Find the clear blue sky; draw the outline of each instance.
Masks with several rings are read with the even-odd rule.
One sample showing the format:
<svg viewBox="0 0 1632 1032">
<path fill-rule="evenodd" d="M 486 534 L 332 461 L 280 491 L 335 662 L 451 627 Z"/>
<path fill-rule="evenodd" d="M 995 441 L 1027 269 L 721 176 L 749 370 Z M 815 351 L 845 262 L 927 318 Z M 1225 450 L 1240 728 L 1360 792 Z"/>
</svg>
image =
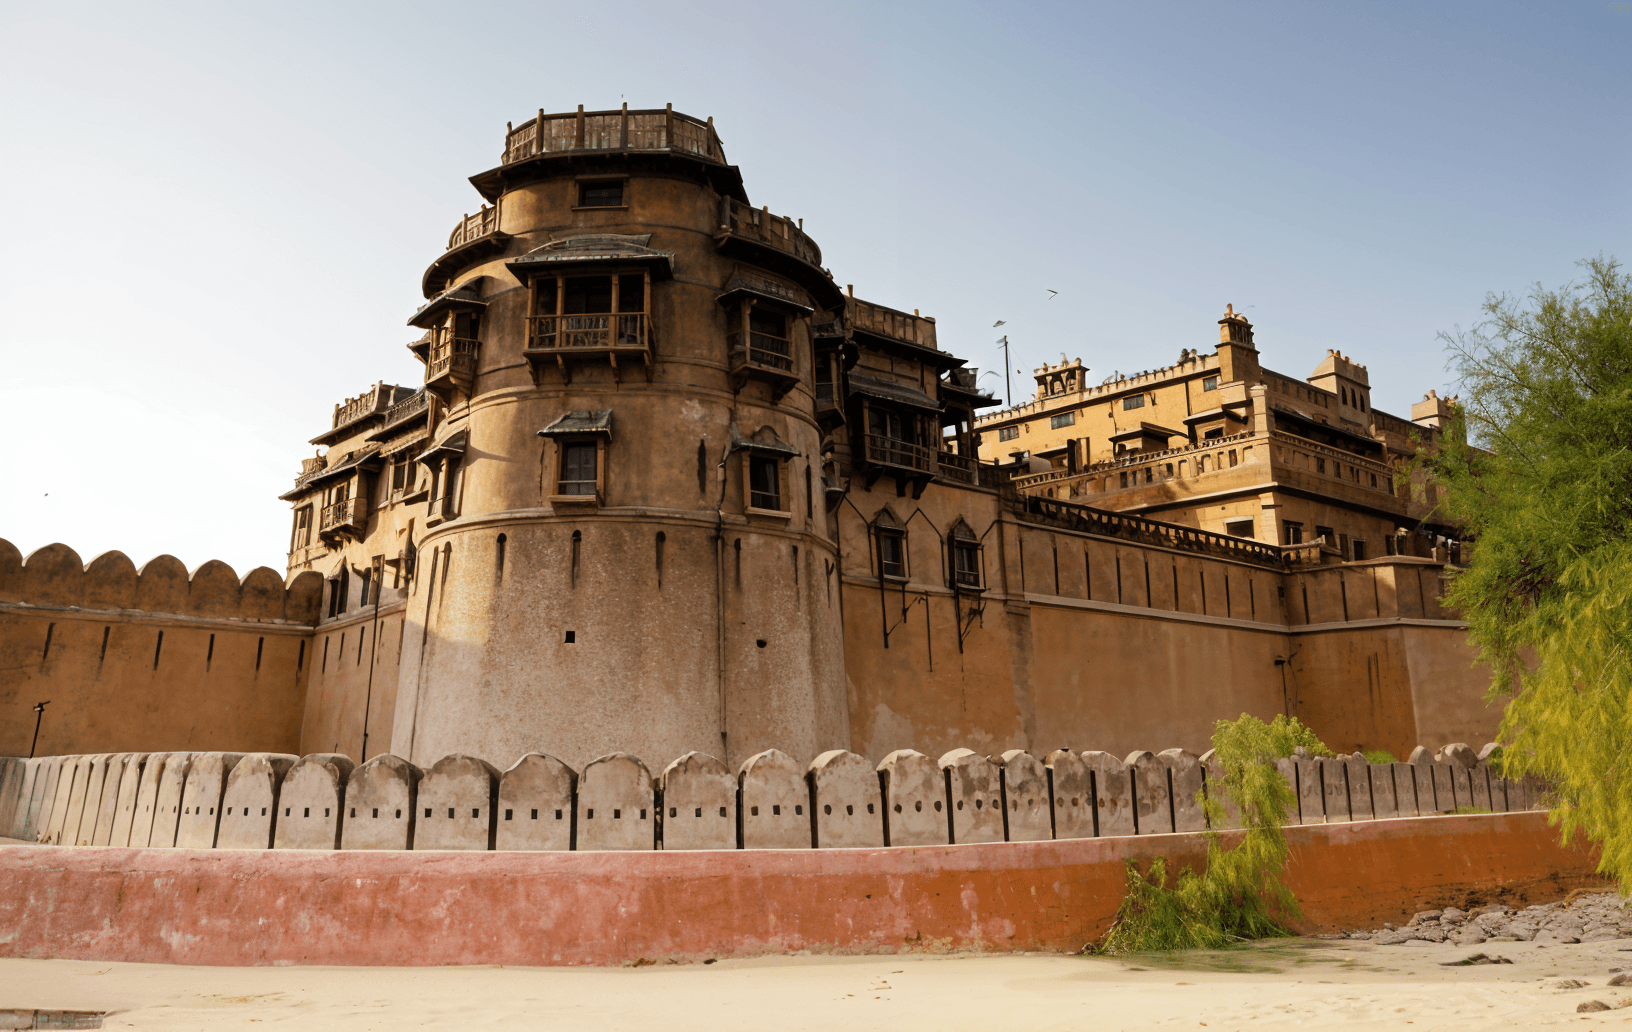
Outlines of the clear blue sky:
<svg viewBox="0 0 1632 1032">
<path fill-rule="evenodd" d="M 282 569 L 288 534 L 287 488 L 336 401 L 378 380 L 417 384 L 422 371 L 404 348 L 421 273 L 477 198 L 465 177 L 497 164 L 505 122 L 545 109 L 663 106 L 713 118 L 754 202 L 805 220 L 836 277 L 870 300 L 937 316 L 942 346 L 985 368 L 1000 368 L 992 342 L 1007 331 L 1023 371 L 1067 353 L 1085 359 L 1097 377 L 1166 365 L 1185 347 L 1211 349 L 1227 301 L 1252 318 L 1265 364 L 1303 376 L 1333 347 L 1369 365 L 1375 403 L 1396 413 L 1448 378 L 1436 332 L 1473 321 L 1484 293 L 1571 279 L 1575 260 L 1602 252 L 1632 261 L 1632 14 L 1627 3 L 718 4 L 11 4 L 0 10 L 4 245 L 0 250 L 0 400 L 7 417 L 0 533 L 26 551 L 58 539 L 89 557 L 117 547 L 140 563 L 157 553 Z"/>
</svg>

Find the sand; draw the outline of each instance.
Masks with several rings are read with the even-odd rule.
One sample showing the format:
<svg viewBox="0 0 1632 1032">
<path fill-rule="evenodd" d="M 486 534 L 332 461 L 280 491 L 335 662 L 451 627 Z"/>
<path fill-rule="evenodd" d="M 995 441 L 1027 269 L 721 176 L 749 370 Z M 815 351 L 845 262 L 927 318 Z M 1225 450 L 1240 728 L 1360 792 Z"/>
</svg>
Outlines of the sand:
<svg viewBox="0 0 1632 1032">
<path fill-rule="evenodd" d="M 1342 1029 L 1484 1030 L 1562 1025 L 1570 1029 L 1632 1029 L 1632 1009 L 1578 1015 L 1579 1002 L 1632 1000 L 1632 988 L 1609 988 L 1610 968 L 1632 968 L 1632 939 L 1556 946 L 1522 942 L 1402 947 L 1355 941 L 1296 939 L 1226 951 L 1121 959 L 1031 955 L 849 957 L 793 956 L 634 968 L 211 968 L 53 960 L 0 959 L 0 1007 L 110 1011 L 103 1027 L 118 1029 L 265 1029 L 278 1025 L 305 1030 L 483 1029 L 618 1030 L 646 1027 L 670 1030 L 943 1029 L 1008 1028 L 1040 1030 L 1210 1029 Z M 1441 967 L 1479 952 L 1506 956 L 1512 965 Z M 1585 989 L 1556 988 L 1567 977 L 1589 983 Z"/>
</svg>

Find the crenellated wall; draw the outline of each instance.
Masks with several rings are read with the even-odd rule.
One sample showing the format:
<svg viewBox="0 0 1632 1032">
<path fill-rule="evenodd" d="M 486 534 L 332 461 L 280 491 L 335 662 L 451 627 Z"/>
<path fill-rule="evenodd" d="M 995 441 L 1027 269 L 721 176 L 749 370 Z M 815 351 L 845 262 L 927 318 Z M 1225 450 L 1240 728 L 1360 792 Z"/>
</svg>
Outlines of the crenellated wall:
<svg viewBox="0 0 1632 1032">
<path fill-rule="evenodd" d="M 316 573 L 300 573 L 287 584 L 278 572 L 261 566 L 241 577 L 225 562 L 207 561 L 190 573 L 178 559 L 164 554 L 137 568 L 126 555 L 113 550 L 86 563 L 67 545 L 49 544 L 24 558 L 11 543 L 0 539 L 0 721 L 0 755 L 40 755 L 90 750 L 299 748 L 301 716 L 323 581 Z M 47 702 L 35 745 L 35 703 Z"/>
</svg>

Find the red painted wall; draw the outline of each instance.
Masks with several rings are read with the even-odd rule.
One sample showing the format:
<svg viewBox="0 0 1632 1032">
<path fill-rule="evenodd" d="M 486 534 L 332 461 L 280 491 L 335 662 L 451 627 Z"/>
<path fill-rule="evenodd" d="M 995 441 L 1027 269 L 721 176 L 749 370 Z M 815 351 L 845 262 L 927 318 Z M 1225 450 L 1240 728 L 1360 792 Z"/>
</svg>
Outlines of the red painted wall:
<svg viewBox="0 0 1632 1032">
<path fill-rule="evenodd" d="M 792 951 L 887 953 L 908 950 L 1075 950 L 1104 933 L 1122 895 L 1125 861 L 1163 855 L 1194 863 L 1205 853 L 1200 834 L 869 850 L 590 853 L 202 851 L 45 847 L 0 847 L 0 956 L 221 965 L 622 964 L 641 958 L 688 960 Z M 1562 847 L 1542 812 L 1420 818 L 1287 828 L 1294 852 L 1287 880 L 1304 905 L 1308 930 L 1378 926 L 1426 908 L 1501 900 L 1519 905 L 1559 898 L 1573 888 L 1600 885 L 1590 852 Z"/>
</svg>

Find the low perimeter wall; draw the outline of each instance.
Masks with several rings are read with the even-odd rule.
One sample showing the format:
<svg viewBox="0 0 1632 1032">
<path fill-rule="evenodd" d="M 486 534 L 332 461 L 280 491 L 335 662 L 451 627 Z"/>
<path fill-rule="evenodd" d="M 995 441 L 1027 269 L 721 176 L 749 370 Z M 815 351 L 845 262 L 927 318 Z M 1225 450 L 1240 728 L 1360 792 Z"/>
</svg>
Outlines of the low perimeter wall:
<svg viewBox="0 0 1632 1032">
<path fill-rule="evenodd" d="M 451 852 L 0 847 L 0 956 L 215 965 L 551 965 L 686 961 L 802 950 L 835 953 L 934 951 L 1074 951 L 1104 934 L 1124 892 L 1125 862 L 1165 855 L 1180 866 L 1201 862 L 1206 839 L 1197 833 L 876 849 L 604 852 Z M 1286 828 L 1293 851 L 1287 879 L 1306 911 L 1305 931 L 1375 927 L 1426 908 L 1500 901 L 1518 905 L 1557 899 L 1574 888 L 1602 886 L 1589 850 L 1563 847 L 1542 812 L 1427 817 Z"/>
</svg>

